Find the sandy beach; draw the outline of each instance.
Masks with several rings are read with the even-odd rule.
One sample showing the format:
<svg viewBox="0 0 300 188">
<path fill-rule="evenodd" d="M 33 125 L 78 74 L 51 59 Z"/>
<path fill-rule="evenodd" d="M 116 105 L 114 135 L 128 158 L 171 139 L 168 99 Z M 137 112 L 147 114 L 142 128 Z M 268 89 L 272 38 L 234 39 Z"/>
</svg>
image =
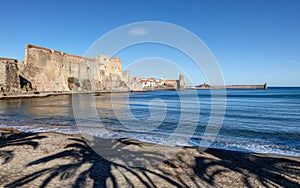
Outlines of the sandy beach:
<svg viewBox="0 0 300 188">
<path fill-rule="evenodd" d="M 97 140 L 98 143 L 103 143 L 103 147 L 108 146 L 115 151 L 121 152 L 117 160 L 108 160 L 107 155 L 99 155 L 89 147 L 80 135 L 69 135 L 58 133 L 49 132 L 45 133 L 26 133 L 20 132 L 14 129 L 1 129 L 0 150 L 0 186 L 3 187 L 300 187 L 300 159 L 288 157 L 257 154 L 251 154 L 229 151 L 213 149 L 209 149 L 204 152 L 200 152 L 198 148 L 188 147 L 172 147 L 145 143 L 130 139 L 107 140 L 101 139 Z M 141 166 L 134 167 L 126 165 L 126 161 L 143 160 L 140 155 L 144 155 L 146 160 L 152 160 L 153 165 Z M 168 155 L 168 151 L 174 151 L 178 149 L 178 152 L 165 161 L 160 162 L 159 158 L 163 159 Z M 156 148 L 156 151 L 147 151 L 152 147 Z M 109 151 L 109 147 L 102 151 Z M 159 163 L 153 163 L 156 159 Z"/>
</svg>

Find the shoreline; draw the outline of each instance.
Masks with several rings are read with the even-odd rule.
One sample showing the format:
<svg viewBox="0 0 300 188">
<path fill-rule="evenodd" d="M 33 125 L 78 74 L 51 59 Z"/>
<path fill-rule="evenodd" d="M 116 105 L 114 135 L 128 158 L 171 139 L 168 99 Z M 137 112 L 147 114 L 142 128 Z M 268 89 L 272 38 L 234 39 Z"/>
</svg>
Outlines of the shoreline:
<svg viewBox="0 0 300 188">
<path fill-rule="evenodd" d="M 13 94 L 5 95 L 0 95 L 0 100 L 18 99 L 36 98 L 44 98 L 52 96 L 70 95 L 77 94 L 93 94 L 96 96 L 100 96 L 101 94 L 114 93 L 130 93 L 130 91 L 95 91 L 87 92 L 89 91 L 81 92 L 74 92 L 70 91 L 72 92 L 43 92 L 36 94 L 34 92 L 22 93 Z"/>
<path fill-rule="evenodd" d="M 13 129 L 20 132 L 29 133 L 42 133 L 46 132 L 70 135 L 75 135 L 82 136 L 80 135 L 84 134 L 77 130 L 64 126 L 57 126 L 44 124 L 32 125 L 25 125 L 15 126 L 17 127 L 11 126 L 11 127 L 0 123 L 0 137 L 1 135 L 1 131 L 8 129 Z M 300 158 L 300 155 L 298 155 L 294 153 L 281 151 L 282 152 L 267 152 L 251 150 L 244 148 L 238 148 L 222 147 L 212 146 L 211 144 L 210 148 L 212 149 L 236 152 L 247 154 L 252 154 L 270 156 L 274 156 L 292 158 Z M 125 137 L 106 138 L 109 139 L 130 139 L 145 143 L 157 145 L 162 145 L 159 143 L 154 141 L 141 139 L 139 138 L 131 138 L 124 136 Z M 197 145 L 184 145 L 180 144 L 176 145 L 170 145 L 167 144 L 162 146 L 171 147 L 182 147 L 193 148 L 197 149 L 200 147 Z M 88 133 L 85 133 L 85 135 L 89 135 L 91 137 L 95 137 L 101 139 L 105 139 L 100 136 L 94 136 L 92 132 Z"/>
<path fill-rule="evenodd" d="M 162 89 L 157 89 L 139 90 L 135 90 L 129 91 L 131 90 L 126 90 L 104 91 L 69 91 L 71 92 L 67 91 L 47 92 L 39 92 L 35 93 L 35 92 L 22 93 L 10 94 L 0 94 L 0 100 L 19 99 L 40 98 L 44 98 L 52 96 L 70 95 L 77 94 L 93 94 L 96 96 L 101 96 L 101 94 L 120 93 L 138 93 L 142 92 L 161 91 L 176 91 L 176 89 L 172 88 L 160 88 Z"/>
<path fill-rule="evenodd" d="M 166 146 L 142 142 L 131 139 L 97 139 L 92 142 L 100 144 L 100 150 L 103 155 L 99 155 L 86 144 L 81 135 L 50 132 L 36 133 L 25 133 L 12 128 L 1 129 L 2 135 L 0 139 L 0 184 L 5 187 L 26 186 L 44 186 L 55 187 L 59 186 L 72 187 L 113 186 L 120 187 L 127 186 L 148 187 L 240 187 L 244 186 L 251 187 L 300 187 L 300 158 L 265 154 L 253 154 L 217 149 L 208 149 L 203 152 L 194 147 Z M 127 164 L 139 164 L 143 162 L 150 165 L 133 167 Z M 105 157 L 105 151 L 110 158 Z"/>
<path fill-rule="evenodd" d="M 43 98 L 51 96 L 65 95 L 80 94 L 95 94 L 96 96 L 102 93 L 128 93 L 141 92 L 162 91 L 175 91 L 179 90 L 172 87 L 168 87 L 170 88 L 151 88 L 140 90 L 117 90 L 105 91 L 107 90 L 99 91 L 61 91 L 37 92 L 29 91 L 31 92 L 11 93 L 0 93 L 0 100 L 11 99 L 35 98 Z M 265 85 L 247 85 L 249 86 L 243 85 L 235 85 L 233 86 L 221 86 L 201 87 L 186 87 L 185 90 L 209 90 L 214 89 L 212 90 L 233 89 L 240 89 L 251 90 L 256 89 L 254 90 L 260 89 L 264 89 L 260 87 L 262 87 Z"/>
<path fill-rule="evenodd" d="M 101 96 L 101 94 L 114 93 L 138 93 L 142 92 L 163 91 L 183 91 L 172 88 L 149 88 L 151 89 L 143 90 L 119 90 L 105 91 L 107 90 L 99 91 L 65 91 L 45 92 L 39 92 L 9 93 L 0 93 L 0 100 L 18 99 L 37 98 L 44 98 L 52 96 L 68 95 L 77 94 L 93 94 L 96 96 Z M 188 87 L 184 89 L 186 90 L 225 90 L 261 90 L 261 88 L 257 89 L 249 88 L 241 88 L 240 85 L 236 85 L 238 86 L 232 85 L 234 86 L 226 86 L 222 87 L 216 86 L 199 88 L 193 87 Z M 275 88 L 273 87 L 267 87 L 270 88 Z M 295 88 L 299 88 L 297 87 L 295 86 Z"/>
</svg>

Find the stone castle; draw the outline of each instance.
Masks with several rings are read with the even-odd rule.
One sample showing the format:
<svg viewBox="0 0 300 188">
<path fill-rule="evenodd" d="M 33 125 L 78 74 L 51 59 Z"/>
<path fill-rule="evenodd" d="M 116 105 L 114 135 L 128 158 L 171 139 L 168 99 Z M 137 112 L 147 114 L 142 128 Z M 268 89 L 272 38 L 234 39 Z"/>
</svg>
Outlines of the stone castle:
<svg viewBox="0 0 300 188">
<path fill-rule="evenodd" d="M 54 92 L 77 91 L 121 91 L 144 90 L 140 79 L 130 77 L 130 72 L 122 69 L 122 60 L 119 58 L 112 58 L 106 55 L 100 55 L 94 58 L 88 58 L 74 55 L 34 45 L 28 44 L 25 50 L 25 57 L 24 61 L 18 61 L 14 59 L 4 58 L 0 58 L 0 69 L 1 73 L 0 78 L 0 93 L 10 93 L 34 91 L 39 92 Z M 179 83 L 176 89 L 182 89 Z M 180 83 L 184 84 L 182 76 Z"/>
</svg>

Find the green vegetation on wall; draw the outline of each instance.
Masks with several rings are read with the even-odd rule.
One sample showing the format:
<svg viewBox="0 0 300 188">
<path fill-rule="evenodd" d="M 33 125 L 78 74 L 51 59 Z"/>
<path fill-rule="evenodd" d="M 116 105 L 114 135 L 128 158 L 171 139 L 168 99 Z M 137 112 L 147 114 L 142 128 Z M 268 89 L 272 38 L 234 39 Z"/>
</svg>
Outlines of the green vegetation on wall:
<svg viewBox="0 0 300 188">
<path fill-rule="evenodd" d="M 70 77 L 69 76 L 68 81 L 69 84 L 73 84 L 77 87 L 80 87 L 79 79 L 75 77 Z"/>
</svg>

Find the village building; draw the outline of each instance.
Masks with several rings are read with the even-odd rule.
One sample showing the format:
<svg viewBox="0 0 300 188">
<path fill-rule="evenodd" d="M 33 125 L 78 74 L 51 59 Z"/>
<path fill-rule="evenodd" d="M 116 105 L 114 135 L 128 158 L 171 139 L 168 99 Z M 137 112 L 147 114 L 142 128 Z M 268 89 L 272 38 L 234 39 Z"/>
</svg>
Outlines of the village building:
<svg viewBox="0 0 300 188">
<path fill-rule="evenodd" d="M 142 84 L 143 88 L 157 88 L 157 81 L 153 78 L 148 78 L 150 79 L 144 78 L 140 79 L 140 80 Z"/>
<path fill-rule="evenodd" d="M 142 83 L 142 87 L 145 89 L 156 89 L 154 88 L 161 89 L 177 89 L 181 90 L 186 88 L 185 87 L 184 78 L 182 74 L 179 75 L 179 80 L 173 80 L 161 79 L 157 80 L 153 78 L 140 78 L 140 82 Z"/>
</svg>

